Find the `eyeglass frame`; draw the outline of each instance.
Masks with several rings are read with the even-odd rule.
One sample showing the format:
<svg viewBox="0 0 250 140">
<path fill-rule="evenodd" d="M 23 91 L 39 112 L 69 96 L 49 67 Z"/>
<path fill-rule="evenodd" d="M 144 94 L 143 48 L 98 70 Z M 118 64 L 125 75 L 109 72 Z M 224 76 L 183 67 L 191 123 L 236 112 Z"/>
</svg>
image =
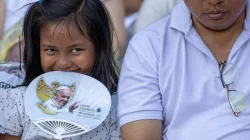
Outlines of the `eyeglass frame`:
<svg viewBox="0 0 250 140">
<path fill-rule="evenodd" d="M 221 62 L 219 63 L 220 77 L 222 84 L 223 88 L 226 89 L 227 94 L 228 98 L 228 101 L 230 105 L 231 109 L 235 116 L 236 117 L 238 117 L 239 113 L 241 113 L 241 110 L 240 112 L 236 112 L 234 109 L 233 104 L 232 106 L 231 100 L 229 94 L 230 92 L 235 91 L 237 92 L 237 90 L 231 90 L 229 89 L 229 85 L 230 85 L 234 82 L 227 84 L 226 84 L 223 78 L 223 72 L 225 68 L 225 67 L 227 64 L 227 60 L 223 61 L 225 62 Z"/>
</svg>

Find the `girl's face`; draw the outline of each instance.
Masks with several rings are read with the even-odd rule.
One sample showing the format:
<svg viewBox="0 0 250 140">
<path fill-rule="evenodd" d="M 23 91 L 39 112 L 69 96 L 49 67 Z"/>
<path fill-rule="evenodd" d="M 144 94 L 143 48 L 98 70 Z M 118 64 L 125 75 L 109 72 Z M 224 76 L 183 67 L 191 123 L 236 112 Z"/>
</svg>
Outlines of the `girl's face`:
<svg viewBox="0 0 250 140">
<path fill-rule="evenodd" d="M 83 35 L 79 31 L 77 27 L 73 24 L 56 23 L 52 23 L 47 25 L 41 29 L 40 48 L 40 53 L 42 69 L 46 72 L 55 71 L 64 71 L 75 72 L 83 74 L 88 74 L 92 69 L 94 65 L 95 61 L 95 48 L 93 44 Z"/>
</svg>

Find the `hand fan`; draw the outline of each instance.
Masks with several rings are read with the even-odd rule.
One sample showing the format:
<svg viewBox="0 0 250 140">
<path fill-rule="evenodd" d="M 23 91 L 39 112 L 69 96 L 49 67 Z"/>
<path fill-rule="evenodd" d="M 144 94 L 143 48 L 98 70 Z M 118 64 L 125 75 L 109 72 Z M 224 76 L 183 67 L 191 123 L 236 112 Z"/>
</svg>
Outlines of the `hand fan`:
<svg viewBox="0 0 250 140">
<path fill-rule="evenodd" d="M 108 90 L 102 83 L 95 79 L 86 75 L 70 72 L 61 72 L 57 71 L 55 72 L 51 72 L 41 75 L 32 81 L 30 85 L 27 88 L 24 98 L 25 109 L 28 116 L 34 123 L 37 126 L 42 130 L 51 135 L 56 139 L 61 139 L 66 137 L 70 137 L 83 134 L 92 130 L 101 124 L 105 119 L 109 113 L 111 105 L 111 98 L 110 94 Z"/>
</svg>

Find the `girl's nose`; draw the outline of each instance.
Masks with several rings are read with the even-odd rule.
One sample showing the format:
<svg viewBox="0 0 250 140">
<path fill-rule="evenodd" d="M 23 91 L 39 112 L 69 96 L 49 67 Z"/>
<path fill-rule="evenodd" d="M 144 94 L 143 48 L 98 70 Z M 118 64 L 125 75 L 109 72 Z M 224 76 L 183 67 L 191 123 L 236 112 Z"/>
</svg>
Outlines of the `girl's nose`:
<svg viewBox="0 0 250 140">
<path fill-rule="evenodd" d="M 58 66 L 61 70 L 65 70 L 71 67 L 71 61 L 68 57 L 64 56 L 61 56 L 58 61 Z"/>
</svg>

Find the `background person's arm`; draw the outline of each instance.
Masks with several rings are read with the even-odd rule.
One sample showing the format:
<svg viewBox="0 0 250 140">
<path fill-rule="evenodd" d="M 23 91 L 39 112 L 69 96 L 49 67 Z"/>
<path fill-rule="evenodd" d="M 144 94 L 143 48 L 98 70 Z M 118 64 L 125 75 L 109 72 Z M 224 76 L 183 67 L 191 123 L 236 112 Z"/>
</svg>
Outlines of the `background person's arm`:
<svg viewBox="0 0 250 140">
<path fill-rule="evenodd" d="M 121 127 L 122 139 L 123 140 L 162 140 L 162 121 L 160 120 L 139 120 L 141 121 L 136 121 L 126 124 L 125 125 Z"/>
<path fill-rule="evenodd" d="M 4 39 L 3 38 L 4 30 L 5 18 L 6 12 L 6 8 L 4 0 L 0 0 L 0 40 Z"/>
<path fill-rule="evenodd" d="M 125 9 L 125 16 L 127 16 L 131 14 L 133 14 L 133 13 L 138 11 L 143 1 L 144 0 L 123 0 Z"/>
<path fill-rule="evenodd" d="M 114 26 L 115 32 L 113 34 L 114 39 L 113 42 L 114 50 L 120 49 L 118 50 L 120 57 L 122 57 L 124 56 L 126 45 L 125 47 L 126 41 L 126 34 L 124 22 L 124 16 L 125 18 L 124 12 L 124 8 L 123 1 L 121 0 L 105 0 L 104 3 L 104 4 L 108 11 L 110 15 L 112 22 Z"/>
</svg>

